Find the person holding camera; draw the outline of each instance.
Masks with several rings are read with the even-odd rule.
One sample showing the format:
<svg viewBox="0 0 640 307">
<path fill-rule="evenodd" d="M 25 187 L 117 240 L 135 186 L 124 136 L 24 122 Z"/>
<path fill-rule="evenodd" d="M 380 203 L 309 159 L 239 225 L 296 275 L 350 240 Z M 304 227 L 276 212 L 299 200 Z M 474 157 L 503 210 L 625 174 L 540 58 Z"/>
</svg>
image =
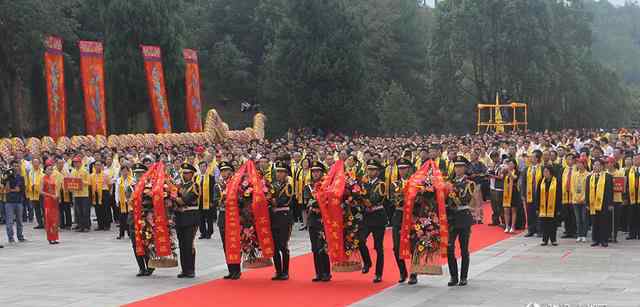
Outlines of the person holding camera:
<svg viewBox="0 0 640 307">
<path fill-rule="evenodd" d="M 16 223 L 16 235 L 19 241 L 22 242 L 26 241 L 23 235 L 23 206 L 25 186 L 24 178 L 20 174 L 20 165 L 19 161 L 12 161 L 11 168 L 4 173 L 2 179 L 6 195 L 5 211 L 6 215 L 6 227 L 9 243 L 15 243 L 13 224 Z"/>
</svg>

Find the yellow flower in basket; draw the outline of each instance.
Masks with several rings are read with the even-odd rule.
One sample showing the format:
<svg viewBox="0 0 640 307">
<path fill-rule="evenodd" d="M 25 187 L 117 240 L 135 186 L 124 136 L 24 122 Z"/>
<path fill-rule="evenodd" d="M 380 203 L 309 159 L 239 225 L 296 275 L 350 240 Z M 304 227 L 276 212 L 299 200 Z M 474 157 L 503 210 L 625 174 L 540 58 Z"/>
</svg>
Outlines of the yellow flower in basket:
<svg viewBox="0 0 640 307">
<path fill-rule="evenodd" d="M 418 245 L 418 250 L 419 252 L 423 252 L 424 250 L 424 246 L 422 245 Z"/>
<path fill-rule="evenodd" d="M 355 241 L 354 239 L 354 244 L 359 244 L 359 240 L 357 238 Z"/>
<path fill-rule="evenodd" d="M 421 226 L 416 224 L 414 227 L 416 231 L 417 231 L 421 230 Z"/>
<path fill-rule="evenodd" d="M 344 253 L 348 256 L 352 255 L 351 254 L 351 251 L 347 251 Z"/>
</svg>

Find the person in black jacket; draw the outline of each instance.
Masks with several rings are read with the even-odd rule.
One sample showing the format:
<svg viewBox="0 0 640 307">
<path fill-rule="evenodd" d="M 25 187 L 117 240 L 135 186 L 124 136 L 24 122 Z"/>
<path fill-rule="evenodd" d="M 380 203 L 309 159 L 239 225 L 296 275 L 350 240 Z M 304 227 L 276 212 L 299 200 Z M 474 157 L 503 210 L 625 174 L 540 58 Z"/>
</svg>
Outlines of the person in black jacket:
<svg viewBox="0 0 640 307">
<path fill-rule="evenodd" d="M 327 245 L 322 216 L 315 194 L 321 181 L 322 177 L 325 172 L 325 167 L 320 161 L 313 161 L 310 168 L 311 172 L 311 182 L 304 187 L 303 194 L 303 203 L 306 207 L 309 213 L 307 223 L 313 256 L 314 258 L 315 278 L 312 279 L 312 282 L 327 282 L 331 280 L 330 267 L 330 260 L 328 254 Z"/>
<path fill-rule="evenodd" d="M 557 245 L 556 235 L 557 231 L 557 222 L 561 206 L 562 206 L 561 197 L 561 185 L 554 172 L 554 167 L 551 165 L 545 165 L 543 169 L 543 178 L 540 182 L 536 192 L 536 200 L 539 206 L 539 219 L 541 224 L 542 230 L 543 241 L 540 245 L 547 246 L 550 240 L 553 247 Z"/>
<path fill-rule="evenodd" d="M 607 247 L 610 235 L 611 223 L 611 212 L 613 209 L 613 177 L 604 170 L 604 162 L 600 159 L 594 159 L 592 163 L 593 170 L 592 174 L 587 177 L 586 182 L 586 201 L 588 205 L 592 221 L 592 247 L 598 246 Z"/>
<path fill-rule="evenodd" d="M 196 170 L 194 166 L 185 162 L 181 167 L 183 173 L 182 178 L 182 183 L 179 187 L 178 196 L 176 199 L 177 206 L 175 220 L 176 230 L 179 243 L 180 257 L 180 262 L 182 271 L 177 278 L 195 278 L 195 261 L 196 251 L 194 245 L 194 241 L 197 230 L 200 223 L 200 214 L 198 205 L 199 191 L 198 185 L 194 181 L 194 174 Z"/>
<path fill-rule="evenodd" d="M 447 286 L 466 286 L 470 260 L 469 251 L 469 244 L 471 231 L 471 227 L 474 222 L 470 205 L 473 199 L 478 197 L 476 193 L 480 193 L 475 182 L 466 176 L 468 160 L 462 156 L 458 156 L 454 161 L 454 166 L 455 175 L 451 182 L 452 188 L 447 199 L 446 208 L 449 230 L 449 234 L 447 251 L 449 271 L 451 278 Z M 461 252 L 461 267 L 460 278 L 458 278 L 458 267 L 455 255 L 455 240 L 459 241 Z"/>
<path fill-rule="evenodd" d="M 384 236 L 385 230 L 388 220 L 384 205 L 385 201 L 384 194 L 386 190 L 384 182 L 380 178 L 380 172 L 383 168 L 382 164 L 378 161 L 372 159 L 367 162 L 367 175 L 364 180 L 363 189 L 363 193 L 364 221 L 362 229 L 360 231 L 360 243 L 359 248 L 364 264 L 362 271 L 363 274 L 368 273 L 371 266 L 372 262 L 368 248 L 366 244 L 369 234 L 373 234 L 374 246 L 377 255 L 375 277 L 373 282 L 378 283 L 382 281 L 382 277 L 384 265 Z"/>
<path fill-rule="evenodd" d="M 293 216 L 291 208 L 292 202 L 294 195 L 293 190 L 293 186 L 289 179 L 289 169 L 286 162 L 278 161 L 275 165 L 276 174 L 270 190 L 271 198 L 271 227 L 273 239 L 275 246 L 273 260 L 276 274 L 271 280 L 289 280 L 289 259 L 290 259 L 288 246 L 293 222 Z"/>
<path fill-rule="evenodd" d="M 393 247 L 394 255 L 400 274 L 399 283 L 404 283 L 408 276 L 407 267 L 405 261 L 400 258 L 399 249 L 400 251 L 400 236 L 403 217 L 404 195 L 404 187 L 406 186 L 409 175 L 409 170 L 413 165 L 408 159 L 402 158 L 398 160 L 396 164 L 398 168 L 398 180 L 393 183 L 391 196 L 394 207 L 395 208 L 391 222 L 393 228 L 392 232 L 393 236 Z M 411 278 L 408 284 L 413 284 L 417 283 L 417 274 L 411 274 Z"/>
</svg>

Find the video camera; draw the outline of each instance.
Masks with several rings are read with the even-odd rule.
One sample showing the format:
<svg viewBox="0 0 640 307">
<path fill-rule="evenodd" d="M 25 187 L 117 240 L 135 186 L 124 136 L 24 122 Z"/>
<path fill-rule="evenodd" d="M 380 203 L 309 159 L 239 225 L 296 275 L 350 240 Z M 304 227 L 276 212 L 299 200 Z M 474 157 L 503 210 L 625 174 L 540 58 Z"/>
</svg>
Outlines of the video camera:
<svg viewBox="0 0 640 307">
<path fill-rule="evenodd" d="M 6 186 L 7 182 L 12 181 L 15 177 L 15 171 L 11 168 L 7 169 L 3 169 L 1 172 L 1 183 Z"/>
</svg>

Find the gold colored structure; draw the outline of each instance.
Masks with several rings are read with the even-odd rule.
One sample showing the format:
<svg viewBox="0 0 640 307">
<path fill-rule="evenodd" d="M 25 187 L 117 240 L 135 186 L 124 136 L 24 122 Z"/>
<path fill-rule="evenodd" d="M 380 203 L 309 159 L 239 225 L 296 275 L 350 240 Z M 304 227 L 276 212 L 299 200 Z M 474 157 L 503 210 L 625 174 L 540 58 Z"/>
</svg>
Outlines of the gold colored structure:
<svg viewBox="0 0 640 307">
<path fill-rule="evenodd" d="M 477 104 L 477 133 L 480 133 L 483 128 L 485 132 L 493 131 L 494 132 L 503 132 L 506 128 L 510 127 L 513 132 L 521 129 L 526 131 L 528 128 L 528 109 L 527 104 L 523 103 L 513 102 L 509 104 Z M 498 112 L 503 108 L 510 108 L 512 112 L 512 119 L 509 123 L 502 120 L 501 112 Z M 482 119 L 482 112 L 489 112 L 489 121 L 483 121 Z M 523 111 L 524 113 L 524 119 L 521 121 L 517 119 L 518 110 Z"/>
<path fill-rule="evenodd" d="M 60 137 L 57 141 L 48 136 L 40 138 L 31 137 L 25 140 L 20 138 L 0 139 L 0 154 L 5 160 L 16 152 L 26 152 L 37 156 L 44 151 L 52 153 L 62 153 L 69 149 L 78 149 L 81 145 L 93 150 L 104 147 L 117 148 L 122 148 L 131 146 L 153 148 L 160 144 L 168 146 L 188 144 L 221 143 L 227 141 L 234 141 L 245 143 L 255 140 L 264 140 L 266 116 L 258 112 L 254 117 L 253 126 L 240 130 L 229 130 L 228 124 L 222 120 L 215 109 L 210 109 L 207 114 L 203 132 L 195 133 L 141 134 L 110 135 L 106 137 L 101 135 L 93 136 L 84 136 Z"/>
</svg>

